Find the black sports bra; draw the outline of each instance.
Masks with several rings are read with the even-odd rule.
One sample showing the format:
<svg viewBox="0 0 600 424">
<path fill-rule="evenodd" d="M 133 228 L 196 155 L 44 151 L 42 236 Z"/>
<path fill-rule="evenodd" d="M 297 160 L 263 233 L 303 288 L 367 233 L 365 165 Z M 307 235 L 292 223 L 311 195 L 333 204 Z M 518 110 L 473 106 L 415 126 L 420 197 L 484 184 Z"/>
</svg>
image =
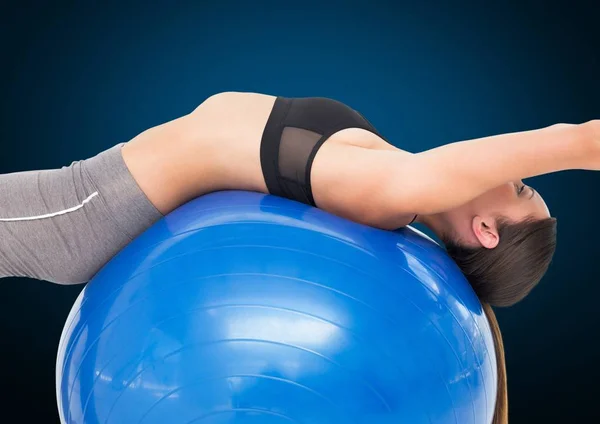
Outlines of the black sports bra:
<svg viewBox="0 0 600 424">
<path fill-rule="evenodd" d="M 325 141 L 335 133 L 346 128 L 359 128 L 367 130 L 387 141 L 360 113 L 340 102 L 332 99 L 320 97 L 290 98 L 277 97 L 262 136 L 260 152 L 260 157 L 263 174 L 269 193 L 315 206 L 311 185 L 311 168 L 316 154 Z M 417 218 L 416 214 L 411 223 Z"/>
</svg>

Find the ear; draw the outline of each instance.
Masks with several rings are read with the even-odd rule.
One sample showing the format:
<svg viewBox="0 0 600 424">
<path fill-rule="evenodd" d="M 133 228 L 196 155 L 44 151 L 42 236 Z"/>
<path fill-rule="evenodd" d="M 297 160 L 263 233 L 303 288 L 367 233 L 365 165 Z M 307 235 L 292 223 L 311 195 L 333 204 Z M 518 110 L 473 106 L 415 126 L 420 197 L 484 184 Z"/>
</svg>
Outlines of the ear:
<svg viewBox="0 0 600 424">
<path fill-rule="evenodd" d="M 472 223 L 472 229 L 476 237 L 482 246 L 489 249 L 493 249 L 498 245 L 499 241 L 499 236 L 496 225 L 496 220 L 490 217 L 484 218 L 480 216 L 474 216 Z"/>
</svg>

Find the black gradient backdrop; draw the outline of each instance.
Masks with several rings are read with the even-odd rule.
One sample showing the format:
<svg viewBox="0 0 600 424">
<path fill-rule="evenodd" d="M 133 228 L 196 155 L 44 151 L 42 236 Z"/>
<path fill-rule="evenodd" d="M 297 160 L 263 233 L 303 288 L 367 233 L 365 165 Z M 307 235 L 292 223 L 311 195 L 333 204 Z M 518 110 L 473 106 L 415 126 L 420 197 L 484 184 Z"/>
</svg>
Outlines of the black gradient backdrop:
<svg viewBox="0 0 600 424">
<path fill-rule="evenodd" d="M 598 15 L 592 4 L 560 6 L 544 2 L 514 2 L 514 6 L 417 4 L 434 2 L 230 2 L 110 2 L 67 2 L 61 3 L 14 2 L 0 6 L 0 42 L 3 64 L 0 68 L 0 173 L 58 167 L 89 157 L 150 127 L 189 112 L 206 97 L 221 90 L 253 91 L 290 96 L 325 96 L 340 100 L 359 110 L 399 147 L 415 152 L 459 140 L 541 127 L 559 122 L 578 123 L 600 117 L 600 35 Z M 599 417 L 596 396 L 599 377 L 598 310 L 598 203 L 600 172 L 569 171 L 530 179 L 559 221 L 559 245 L 553 265 L 539 287 L 519 305 L 497 311 L 506 344 L 511 423 L 588 423 Z M 57 423 L 54 371 L 58 339 L 70 306 L 83 286 L 65 287 L 39 281 L 12 278 L 0 281 L 0 380 L 2 384 L 0 422 L 12 412 L 23 422 Z"/>
</svg>

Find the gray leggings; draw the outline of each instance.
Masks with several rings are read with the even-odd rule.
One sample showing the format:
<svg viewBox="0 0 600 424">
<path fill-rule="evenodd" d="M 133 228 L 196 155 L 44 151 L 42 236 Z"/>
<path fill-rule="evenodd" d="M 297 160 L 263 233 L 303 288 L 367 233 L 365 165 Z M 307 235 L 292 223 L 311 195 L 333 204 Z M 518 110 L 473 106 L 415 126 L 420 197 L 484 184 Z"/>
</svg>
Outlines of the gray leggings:
<svg viewBox="0 0 600 424">
<path fill-rule="evenodd" d="M 126 143 L 120 143 L 91 158 L 74 162 L 59 169 L 18 172 L 0 175 L 0 277 L 26 277 L 63 284 L 83 283 L 89 281 L 101 267 L 133 239 L 163 216 L 148 199 L 130 173 L 122 157 L 121 148 Z"/>
</svg>

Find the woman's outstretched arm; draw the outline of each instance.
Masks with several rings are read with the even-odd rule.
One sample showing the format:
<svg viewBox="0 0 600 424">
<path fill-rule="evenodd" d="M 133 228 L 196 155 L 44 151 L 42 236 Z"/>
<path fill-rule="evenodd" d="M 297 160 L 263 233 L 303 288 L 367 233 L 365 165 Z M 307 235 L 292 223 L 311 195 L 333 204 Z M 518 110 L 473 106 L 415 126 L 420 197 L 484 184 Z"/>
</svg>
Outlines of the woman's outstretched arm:
<svg viewBox="0 0 600 424">
<path fill-rule="evenodd" d="M 406 209 L 418 214 L 428 214 L 440 212 L 462 205 L 483 193 L 506 182 L 564 170 L 575 169 L 600 170 L 600 119 L 576 125 L 560 124 L 540 129 L 499 135 L 452 143 L 403 158 L 398 165 L 389 170 L 389 175 L 380 175 L 384 180 L 384 194 L 400 210 Z"/>
</svg>

